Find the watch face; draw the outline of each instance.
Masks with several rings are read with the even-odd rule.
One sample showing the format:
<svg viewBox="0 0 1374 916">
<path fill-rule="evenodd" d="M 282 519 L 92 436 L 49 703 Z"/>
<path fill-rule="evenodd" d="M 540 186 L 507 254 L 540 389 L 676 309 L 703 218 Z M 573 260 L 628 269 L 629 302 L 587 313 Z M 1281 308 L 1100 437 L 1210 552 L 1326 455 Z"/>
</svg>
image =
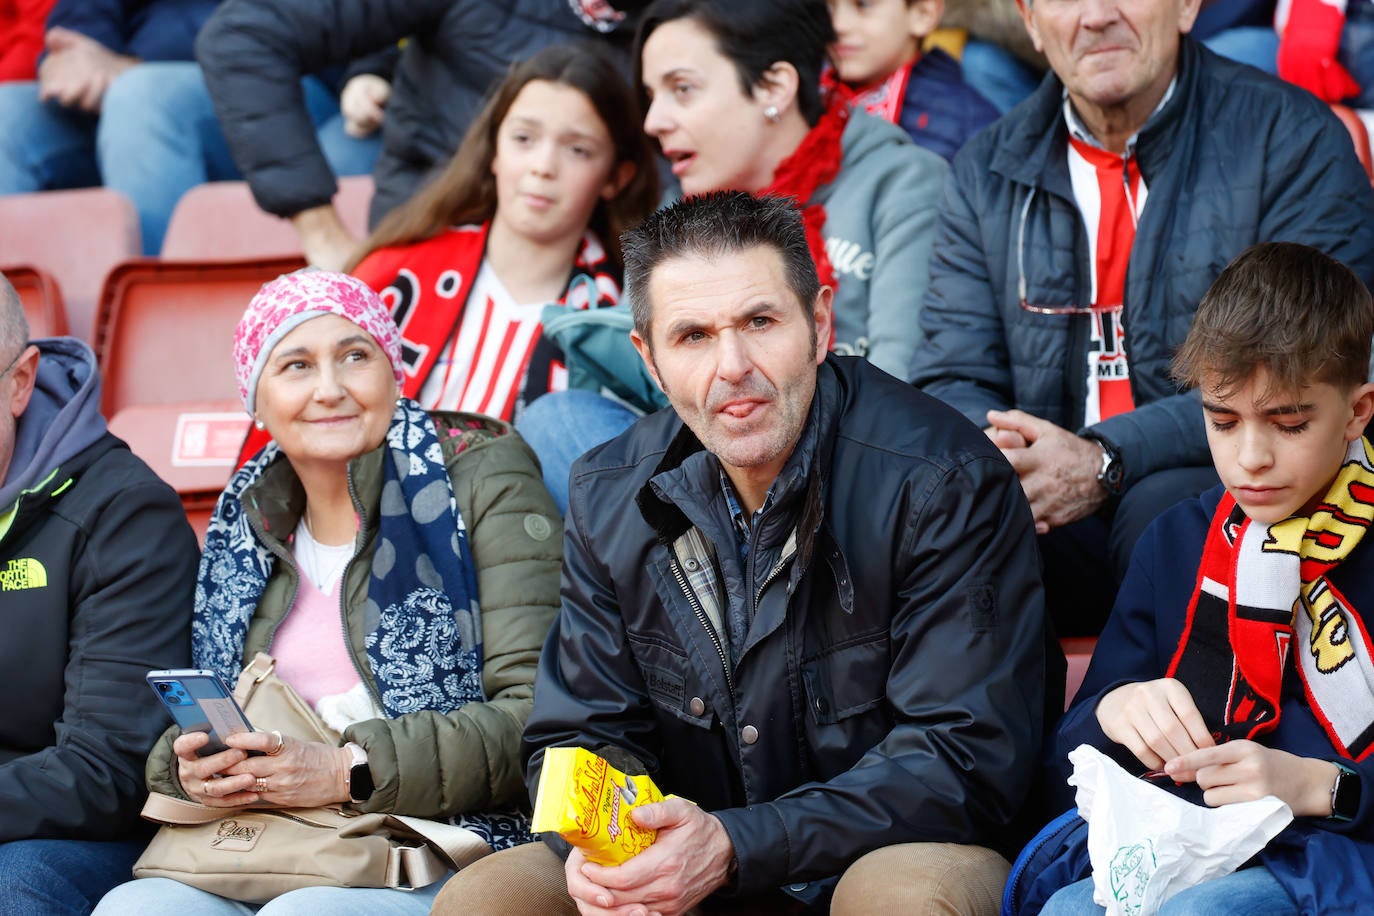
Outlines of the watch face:
<svg viewBox="0 0 1374 916">
<path fill-rule="evenodd" d="M 1332 817 L 1345 821 L 1353 820 L 1358 813 L 1360 805 L 1362 790 L 1361 779 L 1358 773 L 1343 769 L 1338 776 L 1333 793 L 1332 804 L 1333 810 Z"/>
<path fill-rule="evenodd" d="M 368 763 L 363 762 L 354 765 L 350 771 L 349 795 L 354 802 L 362 802 L 368 800 L 374 792 L 374 784 Z"/>
</svg>

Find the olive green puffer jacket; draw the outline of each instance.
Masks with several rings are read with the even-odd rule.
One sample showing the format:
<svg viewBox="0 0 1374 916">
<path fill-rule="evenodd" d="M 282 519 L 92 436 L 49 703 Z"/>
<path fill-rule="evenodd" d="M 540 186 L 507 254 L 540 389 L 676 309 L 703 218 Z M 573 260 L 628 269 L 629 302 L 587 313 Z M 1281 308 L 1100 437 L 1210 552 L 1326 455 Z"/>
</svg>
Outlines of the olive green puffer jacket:
<svg viewBox="0 0 1374 916">
<path fill-rule="evenodd" d="M 349 727 L 343 738 L 365 747 L 376 790 L 360 809 L 433 817 L 485 809 L 525 798 L 518 752 L 520 735 L 531 707 L 534 677 L 540 650 L 558 607 L 562 533 L 560 516 L 543 483 L 533 452 L 506 423 L 473 414 L 432 413 L 441 429 L 462 429 L 462 433 L 441 441 L 452 487 L 467 530 L 477 572 L 483 643 L 483 685 L 488 701 L 468 704 L 448 714 L 422 710 L 393 719 L 370 719 Z M 287 461 L 279 459 L 244 494 L 245 509 L 278 561 L 246 634 L 244 662 L 270 649 L 272 637 L 293 602 L 298 576 L 287 539 L 304 510 L 304 491 Z M 376 690 L 365 648 L 363 610 L 375 541 L 385 453 L 384 445 L 350 461 L 349 472 L 357 510 L 364 523 L 357 553 L 344 573 L 343 593 L 349 642 L 354 659 L 375 696 Z M 180 732 L 174 727 L 164 734 L 148 760 L 146 776 L 150 790 L 182 797 L 170 744 Z"/>
</svg>

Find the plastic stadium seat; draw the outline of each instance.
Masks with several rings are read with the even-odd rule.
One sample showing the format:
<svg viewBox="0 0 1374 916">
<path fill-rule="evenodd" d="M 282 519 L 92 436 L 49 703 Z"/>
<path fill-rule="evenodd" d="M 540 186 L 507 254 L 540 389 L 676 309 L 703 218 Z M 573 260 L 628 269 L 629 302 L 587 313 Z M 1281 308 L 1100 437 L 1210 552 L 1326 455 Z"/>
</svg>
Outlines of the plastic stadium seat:
<svg viewBox="0 0 1374 916">
<path fill-rule="evenodd" d="M 245 181 L 205 183 L 186 192 L 178 202 L 172 214 L 161 252 L 162 258 L 231 258 L 301 256 L 302 250 L 296 232 L 288 221 L 262 211 L 257 205 Z M 360 240 L 367 235 L 367 217 L 374 186 L 372 176 L 364 175 L 339 179 L 339 190 L 334 201 L 344 225 Z"/>
<path fill-rule="evenodd" d="M 127 196 L 105 188 L 83 189 L 0 196 L 0 263 L 32 265 L 57 278 L 64 296 L 66 317 L 70 333 L 91 342 L 95 309 L 105 276 L 114 265 L 142 254 L 137 215 Z"/>
<path fill-rule="evenodd" d="M 1060 640 L 1067 662 L 1067 672 L 1065 690 L 1065 709 L 1070 705 L 1081 686 L 1097 640 L 1091 637 L 1065 637 Z"/>
<path fill-rule="evenodd" d="M 17 291 L 29 326 L 30 336 L 34 338 L 67 335 L 68 328 L 62 294 L 57 280 L 46 271 L 28 266 L 0 267 L 0 271 Z"/>
<path fill-rule="evenodd" d="M 95 348 L 104 376 L 102 410 L 108 418 L 126 406 L 169 404 L 237 398 L 231 352 L 233 331 L 248 302 L 264 282 L 304 265 L 298 257 L 233 261 L 133 261 L 118 266 L 110 274 L 100 299 Z"/>
<path fill-rule="evenodd" d="M 1331 109 L 1343 123 L 1349 132 L 1358 158 L 1370 179 L 1374 184 L 1374 158 L 1371 154 L 1371 142 L 1369 132 L 1363 119 L 1352 109 L 1347 106 L 1339 104 L 1331 104 Z"/>
<path fill-rule="evenodd" d="M 211 503 L 230 476 L 249 421 L 237 396 L 232 355 L 233 332 L 249 300 L 265 282 L 304 265 L 300 258 L 211 262 L 128 261 L 111 272 L 101 298 L 95 347 L 103 376 L 102 410 L 115 434 L 121 438 L 182 496 L 187 509 Z"/>
</svg>

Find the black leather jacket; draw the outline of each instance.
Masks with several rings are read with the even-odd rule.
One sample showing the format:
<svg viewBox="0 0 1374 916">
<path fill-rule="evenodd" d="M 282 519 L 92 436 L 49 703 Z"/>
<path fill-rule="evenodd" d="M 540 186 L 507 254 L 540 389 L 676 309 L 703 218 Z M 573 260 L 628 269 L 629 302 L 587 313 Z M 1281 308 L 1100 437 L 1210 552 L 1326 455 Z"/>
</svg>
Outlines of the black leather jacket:
<svg viewBox="0 0 1374 916">
<path fill-rule="evenodd" d="M 718 464 L 671 410 L 660 411 L 573 466 L 560 616 L 544 649 L 524 743 L 531 793 L 537 785 L 543 747 L 617 745 L 642 760 L 662 790 L 688 798 L 720 817 L 735 846 L 739 870 L 732 890 L 745 893 L 837 875 L 859 856 L 880 846 L 923 840 L 992 844 L 1025 799 L 1040 743 L 1045 675 L 1043 604 L 1031 516 L 1013 471 L 981 432 L 952 410 L 856 358 L 831 356 L 820 369 L 816 402 L 798 448 L 777 480 L 773 502 L 754 524 L 749 563 L 741 570 L 720 483 Z M 753 621 L 741 646 L 710 623 L 713 600 L 703 581 L 717 581 L 722 617 L 748 601 Z"/>
</svg>

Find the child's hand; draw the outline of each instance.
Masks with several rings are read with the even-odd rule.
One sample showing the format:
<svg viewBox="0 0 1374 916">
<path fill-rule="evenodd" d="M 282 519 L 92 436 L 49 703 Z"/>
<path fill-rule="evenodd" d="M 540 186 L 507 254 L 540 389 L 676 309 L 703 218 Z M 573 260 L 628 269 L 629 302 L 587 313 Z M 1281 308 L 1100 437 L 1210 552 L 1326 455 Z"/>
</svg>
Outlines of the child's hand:
<svg viewBox="0 0 1374 916">
<path fill-rule="evenodd" d="M 1095 713 L 1105 736 L 1126 748 L 1149 769 L 1158 769 L 1166 762 L 1192 751 L 1213 746 L 1214 741 L 1186 687 L 1174 678 L 1163 679 L 1127 684 L 1109 692 L 1099 702 Z"/>
<path fill-rule="evenodd" d="M 1204 791 L 1204 802 L 1213 807 L 1275 795 L 1289 805 L 1295 816 L 1325 817 L 1331 814 L 1331 790 L 1337 774 L 1337 767 L 1328 761 L 1302 757 L 1248 740 L 1234 740 L 1224 744 L 1193 751 L 1168 762 L 1164 771 L 1177 782 L 1196 782 Z"/>
</svg>

